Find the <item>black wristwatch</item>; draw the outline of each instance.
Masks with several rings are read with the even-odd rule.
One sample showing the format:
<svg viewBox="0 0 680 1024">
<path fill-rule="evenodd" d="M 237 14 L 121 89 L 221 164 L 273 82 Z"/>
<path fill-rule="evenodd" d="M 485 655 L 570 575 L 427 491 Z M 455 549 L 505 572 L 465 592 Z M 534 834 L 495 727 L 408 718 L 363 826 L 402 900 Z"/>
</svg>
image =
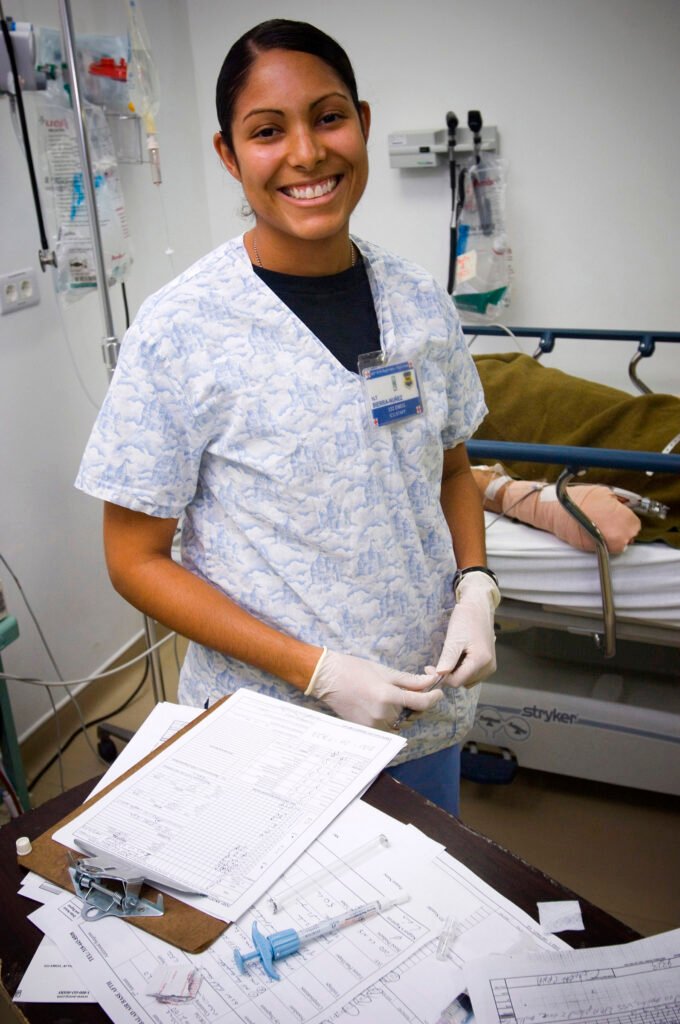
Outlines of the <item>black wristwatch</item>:
<svg viewBox="0 0 680 1024">
<path fill-rule="evenodd" d="M 454 593 L 455 593 L 462 579 L 468 574 L 474 572 L 480 572 L 490 577 L 496 586 L 499 586 L 496 574 L 489 568 L 485 566 L 470 566 L 460 570 L 458 568 L 454 574 L 452 585 Z"/>
</svg>

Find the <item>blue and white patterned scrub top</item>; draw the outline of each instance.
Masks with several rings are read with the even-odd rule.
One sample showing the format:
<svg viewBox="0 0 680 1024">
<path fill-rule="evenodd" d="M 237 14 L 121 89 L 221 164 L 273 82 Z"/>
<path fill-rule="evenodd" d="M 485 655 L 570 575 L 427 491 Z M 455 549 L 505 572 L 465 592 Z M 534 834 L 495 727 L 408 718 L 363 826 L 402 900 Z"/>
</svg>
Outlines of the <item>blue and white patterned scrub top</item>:
<svg viewBox="0 0 680 1024">
<path fill-rule="evenodd" d="M 97 497 L 156 517 L 182 518 L 182 563 L 262 621 L 302 640 L 418 674 L 439 658 L 451 609 L 454 562 L 450 534 L 440 504 L 443 451 L 469 438 L 486 414 L 483 392 L 451 299 L 424 270 L 359 239 L 354 240 L 364 259 L 387 359 L 414 359 L 426 412 L 398 425 L 376 429 L 370 423 L 360 377 L 344 368 L 323 344 L 254 273 L 241 236 L 215 249 L 146 301 L 124 339 L 118 365 L 84 455 L 75 486 Z M 321 705 L 278 678 L 192 642 L 181 671 L 180 700 L 196 706 L 244 686 L 323 710 Z M 400 759 L 408 760 L 448 747 L 470 729 L 478 687 L 452 691 L 431 711 L 415 718 L 404 733 L 409 742 Z"/>
</svg>

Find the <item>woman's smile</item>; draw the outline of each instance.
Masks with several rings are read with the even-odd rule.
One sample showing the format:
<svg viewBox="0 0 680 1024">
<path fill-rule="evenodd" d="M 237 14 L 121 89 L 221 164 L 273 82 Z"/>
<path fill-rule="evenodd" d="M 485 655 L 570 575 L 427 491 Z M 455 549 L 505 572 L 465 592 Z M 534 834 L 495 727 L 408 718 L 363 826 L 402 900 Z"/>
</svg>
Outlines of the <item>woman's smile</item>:
<svg viewBox="0 0 680 1024">
<path fill-rule="evenodd" d="M 318 199 L 333 193 L 338 186 L 341 176 L 335 175 L 312 183 L 284 186 L 279 189 L 287 196 L 296 200 L 309 200 Z"/>
</svg>

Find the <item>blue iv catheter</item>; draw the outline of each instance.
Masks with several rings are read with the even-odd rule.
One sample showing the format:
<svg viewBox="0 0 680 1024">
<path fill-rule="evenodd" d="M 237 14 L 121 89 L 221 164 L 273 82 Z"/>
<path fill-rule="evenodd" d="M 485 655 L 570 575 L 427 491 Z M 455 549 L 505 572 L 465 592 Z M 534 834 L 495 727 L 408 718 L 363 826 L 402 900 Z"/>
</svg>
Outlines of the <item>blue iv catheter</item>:
<svg viewBox="0 0 680 1024">
<path fill-rule="evenodd" d="M 252 938 L 255 949 L 243 955 L 239 950 L 234 950 L 234 960 L 240 973 L 246 973 L 246 962 L 255 959 L 259 959 L 267 975 L 274 980 L 280 980 L 280 976 L 273 965 L 273 961 L 282 959 L 296 953 L 306 943 L 337 931 L 349 925 L 360 922 L 370 916 L 387 910 L 408 900 L 410 895 L 404 893 L 391 899 L 376 900 L 314 924 L 298 931 L 292 928 L 283 930 L 268 936 L 261 934 L 256 921 L 252 927 Z"/>
</svg>

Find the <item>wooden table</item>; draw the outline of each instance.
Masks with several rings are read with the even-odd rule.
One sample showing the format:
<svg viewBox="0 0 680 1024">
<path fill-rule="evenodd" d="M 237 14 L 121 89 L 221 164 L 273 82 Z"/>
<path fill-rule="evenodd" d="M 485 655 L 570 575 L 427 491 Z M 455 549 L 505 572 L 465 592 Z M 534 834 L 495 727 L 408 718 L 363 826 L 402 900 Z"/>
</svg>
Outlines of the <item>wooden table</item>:
<svg viewBox="0 0 680 1024">
<path fill-rule="evenodd" d="M 566 942 L 577 948 L 626 942 L 640 937 L 636 932 L 480 834 L 383 773 L 362 798 L 380 810 L 405 823 L 412 823 L 433 839 L 444 844 L 450 854 L 467 866 L 486 882 L 537 920 L 536 901 L 580 898 L 585 931 L 560 933 Z M 1 979 L 6 994 L 13 995 L 43 935 L 26 917 L 37 905 L 16 893 L 23 873 L 16 860 L 15 841 L 20 836 L 37 837 L 83 801 L 95 784 L 94 778 L 58 797 L 0 829 L 0 888 L 3 926 L 0 930 Z M 110 1019 L 97 1004 L 60 1004 L 58 1010 L 53 1004 L 22 1004 L 15 1008 L 18 1020 L 24 1019 L 33 1024 L 104 1024 Z M 0 997 L 0 1020 L 6 1020 L 2 1015 L 3 1001 Z"/>
</svg>

